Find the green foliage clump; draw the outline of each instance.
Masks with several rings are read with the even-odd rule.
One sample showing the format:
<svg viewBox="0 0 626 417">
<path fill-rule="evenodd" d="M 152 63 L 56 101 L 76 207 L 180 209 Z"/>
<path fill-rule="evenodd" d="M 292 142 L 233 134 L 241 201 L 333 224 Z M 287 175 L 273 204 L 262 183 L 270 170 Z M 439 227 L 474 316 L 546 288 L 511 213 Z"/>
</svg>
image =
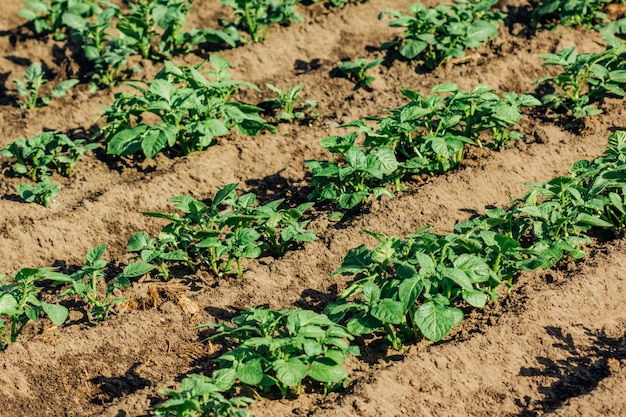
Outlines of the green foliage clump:
<svg viewBox="0 0 626 417">
<path fill-rule="evenodd" d="M 265 85 L 277 96 L 263 102 L 269 104 L 271 108 L 280 110 L 276 116 L 277 119 L 286 121 L 290 123 L 296 120 L 311 119 L 315 119 L 320 116 L 316 113 L 317 101 L 313 100 L 298 101 L 299 93 L 304 89 L 304 84 L 298 85 L 286 90 L 282 90 L 269 83 Z"/>
<path fill-rule="evenodd" d="M 248 417 L 253 415 L 252 411 L 244 408 L 254 401 L 248 397 L 233 397 L 227 398 L 226 394 L 231 391 L 236 380 L 236 373 L 233 368 L 216 370 L 211 377 L 195 374 L 191 374 L 183 379 L 178 390 L 167 389 L 160 392 L 169 396 L 170 398 L 156 406 L 155 417 Z"/>
<path fill-rule="evenodd" d="M 40 297 L 41 289 L 37 284 L 56 279 L 64 275 L 55 272 L 55 268 L 23 268 L 13 276 L 0 275 L 0 350 L 4 350 L 8 345 L 15 342 L 25 326 L 30 321 L 37 322 L 43 313 L 56 325 L 63 325 L 69 314 L 68 309 L 60 304 L 53 304 L 42 301 Z"/>
<path fill-rule="evenodd" d="M 402 40 L 389 42 L 383 45 L 383 48 L 398 47 L 398 52 L 407 59 L 422 59 L 427 67 L 433 69 L 449 59 L 464 57 L 466 49 L 477 48 L 485 41 L 496 36 L 498 32 L 498 26 L 503 20 L 506 14 L 490 10 L 498 0 L 461 0 L 451 4 L 442 4 L 432 8 L 428 8 L 419 2 L 409 6 L 409 14 L 394 10 L 387 10 L 381 13 L 380 17 L 387 15 L 393 19 L 387 24 L 391 27 L 405 28 Z"/>
<path fill-rule="evenodd" d="M 439 174 L 455 168 L 463 158 L 465 145 L 482 146 L 485 139 L 492 148 L 498 148 L 510 141 L 523 138 L 521 133 L 510 129 L 522 119 L 521 107 L 541 105 L 533 96 L 505 93 L 500 96 L 493 90 L 482 85 L 469 92 L 463 92 L 455 83 L 443 83 L 430 90 L 433 95 L 425 97 L 415 91 L 400 90 L 410 101 L 401 107 L 390 111 L 390 115 L 376 120 L 376 128 L 370 126 L 363 121 L 352 122 L 345 125 L 359 128 L 357 132 L 351 132 L 343 136 L 332 136 L 321 140 L 322 146 L 339 157 L 337 161 L 304 161 L 312 172 L 310 198 L 319 201 L 328 201 L 339 205 L 342 210 L 353 211 L 367 204 L 372 196 L 379 198 L 384 195 L 393 196 L 386 186 L 393 184 L 397 192 L 401 187 L 400 180 L 407 175 L 424 174 Z M 363 138 L 361 147 L 358 141 L 360 134 Z"/>
<path fill-rule="evenodd" d="M 233 23 L 223 22 L 223 25 L 227 27 L 231 24 L 240 29 L 248 33 L 251 37 L 253 42 L 262 42 L 265 38 L 269 27 L 274 24 L 289 25 L 294 22 L 302 21 L 302 18 L 294 7 L 299 3 L 299 0 L 220 0 L 222 4 L 232 8 L 235 19 Z"/>
<path fill-rule="evenodd" d="M 608 45 L 606 50 L 598 53 L 587 53 L 575 54 L 575 47 L 566 48 L 553 54 L 541 54 L 540 57 L 545 59 L 544 66 L 561 66 L 562 72 L 554 76 L 540 77 L 534 84 L 551 84 L 558 89 L 553 93 L 547 94 L 542 97 L 543 104 L 549 104 L 558 110 L 563 110 L 577 118 L 596 115 L 602 112 L 593 103 L 609 95 L 625 98 L 626 78 L 626 42 L 615 40 Z"/>
<path fill-rule="evenodd" d="M 263 109 L 236 101 L 231 97 L 244 87 L 259 90 L 254 84 L 243 81 L 231 81 L 228 69 L 230 65 L 228 61 L 216 55 L 212 55 L 209 59 L 215 70 L 203 73 L 199 70 L 203 63 L 191 67 L 177 66 L 166 60 L 164 67 L 151 82 L 140 82 L 128 83 L 140 94 L 116 93 L 114 103 L 105 109 L 103 116 L 106 122 L 101 131 L 107 146 L 107 153 L 126 157 L 140 152 L 148 158 L 152 158 L 165 149 L 184 155 L 207 148 L 214 142 L 215 137 L 227 135 L 234 128 L 245 134 L 255 134 L 264 129 L 274 130 L 258 113 Z M 143 121 L 147 113 L 156 116 L 159 122 L 148 124 Z"/>
<path fill-rule="evenodd" d="M 382 59 L 378 59 L 370 61 L 364 58 L 358 58 L 353 61 L 349 61 L 343 62 L 338 65 L 338 69 L 348 78 L 356 83 L 356 88 L 365 88 L 375 80 L 375 77 L 368 74 L 369 70 L 374 68 L 384 61 Z"/>
<path fill-rule="evenodd" d="M 583 26 L 590 29 L 606 20 L 606 15 L 602 12 L 606 6 L 612 2 L 612 0 L 542 0 L 533 6 L 531 14 L 531 23 L 535 28 L 541 23 L 544 27 L 553 28 L 559 24 L 565 26 Z"/>
<path fill-rule="evenodd" d="M 20 103 L 20 107 L 24 109 L 33 110 L 39 107 L 48 105 L 50 101 L 51 96 L 58 98 L 65 96 L 71 88 L 78 84 L 79 80 L 75 79 L 66 80 L 56 85 L 50 92 L 50 96 L 46 95 L 42 95 L 40 91 L 42 86 L 47 82 L 41 63 L 35 62 L 28 67 L 22 80 L 13 80 L 17 87 L 17 92 L 24 99 Z"/>
<path fill-rule="evenodd" d="M 296 245 L 316 239 L 315 233 L 305 229 L 309 221 L 300 221 L 304 213 L 313 203 L 306 203 L 290 209 L 282 210 L 278 208 L 284 200 L 276 200 L 262 206 L 256 205 L 256 196 L 250 193 L 237 197 L 235 190 L 237 184 L 230 184 L 218 190 L 209 205 L 188 196 L 171 197 L 169 201 L 176 202 L 175 208 L 186 214 L 183 218 L 177 213 L 172 214 L 149 212 L 143 213 L 148 216 L 166 219 L 170 222 L 155 239 L 142 232 L 137 233 L 130 238 L 129 247 L 132 252 L 137 252 L 142 261 L 152 263 L 159 267 L 161 277 L 167 280 L 169 276 L 169 265 L 181 262 L 193 270 L 204 264 L 214 275 L 239 275 L 243 274 L 241 258 L 255 258 L 265 252 L 279 257 Z M 220 210 L 225 206 L 229 210 Z"/>
<path fill-rule="evenodd" d="M 308 310 L 274 310 L 250 308 L 231 320 L 235 326 L 210 324 L 206 326 L 216 327 L 216 333 L 211 339 L 226 338 L 236 344 L 236 347 L 220 356 L 217 361 L 222 369 L 234 369 L 238 380 L 244 384 L 268 390 L 276 386 L 284 397 L 292 387 L 298 395 L 302 384 L 307 378 L 324 384 L 325 391 L 346 381 L 349 377 L 341 364 L 351 356 L 359 355 L 359 348 L 348 343 L 354 338 L 345 328 L 332 321 L 325 315 Z"/>
</svg>

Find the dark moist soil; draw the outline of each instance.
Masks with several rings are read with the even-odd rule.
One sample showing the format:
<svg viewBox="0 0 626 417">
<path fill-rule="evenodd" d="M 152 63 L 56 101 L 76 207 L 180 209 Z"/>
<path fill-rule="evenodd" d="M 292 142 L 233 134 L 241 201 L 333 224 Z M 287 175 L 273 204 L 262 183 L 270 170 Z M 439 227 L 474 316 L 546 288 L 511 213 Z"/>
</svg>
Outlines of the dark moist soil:
<svg viewBox="0 0 626 417">
<path fill-rule="evenodd" d="M 343 131 L 337 125 L 370 115 L 377 116 L 405 102 L 398 88 L 413 89 L 425 94 L 437 84 L 453 80 L 466 90 L 484 83 L 500 92 L 535 93 L 534 79 L 552 72 L 537 55 L 576 45 L 578 51 L 593 52 L 604 48 L 598 33 L 569 27 L 534 33 L 528 29 L 527 2 L 503 0 L 497 7 L 511 14 L 495 40 L 462 58 L 427 73 L 417 62 L 406 62 L 376 49 L 401 33 L 376 17 L 391 2 L 372 0 L 356 6 L 330 10 L 319 4 L 300 8 L 305 22 L 271 29 L 265 42 L 219 52 L 232 63 L 232 78 L 286 88 L 305 83 L 302 98 L 318 100 L 320 117 L 309 124 L 280 124 L 277 133 L 252 137 L 233 135 L 202 152 L 171 159 L 163 155 L 141 162 L 121 161 L 96 151 L 79 162 L 71 179 L 53 178 L 63 186 L 50 208 L 20 203 L 15 190 L 21 179 L 11 177 L 5 167 L 0 185 L 0 245 L 2 272 L 11 274 L 24 267 L 57 266 L 66 271 L 83 264 L 86 252 L 99 243 L 108 242 L 107 258 L 116 266 L 128 263 L 127 239 L 138 230 L 155 235 L 164 223 L 141 215 L 142 211 L 172 211 L 167 198 L 178 194 L 210 199 L 218 186 L 237 181 L 242 192 L 256 192 L 262 202 L 284 197 L 293 204 L 306 199 L 307 172 L 303 160 L 329 158 L 318 140 Z M 120 294 L 128 299 L 102 324 L 89 323 L 79 307 L 61 328 L 45 320 L 27 327 L 20 339 L 0 354 L 0 416 L 141 416 L 150 414 L 153 405 L 163 400 L 160 389 L 174 387 L 187 373 L 207 371 L 217 350 L 194 325 L 226 319 L 251 306 L 321 308 L 334 299 L 346 278 L 327 279 L 350 248 L 374 242 L 361 229 L 402 236 L 430 223 L 439 231 L 450 231 L 454 223 L 484 212 L 485 207 L 501 206 L 524 193 L 524 184 L 564 174 L 574 161 L 598 157 L 604 150 L 611 132 L 625 127 L 626 113 L 623 100 L 605 99 L 599 117 L 574 121 L 542 108 L 529 111 L 519 128 L 527 138 L 500 151 L 474 150 L 456 171 L 441 176 L 414 180 L 394 199 L 385 198 L 340 225 L 328 222 L 326 210 L 317 211 L 310 226 L 320 238 L 278 259 L 266 258 L 245 262 L 245 272 L 241 278 L 218 279 L 203 271 L 189 277 L 187 270 L 175 271 L 169 283 L 146 277 Z M 346 389 L 323 396 L 314 392 L 283 400 L 258 398 L 252 407 L 259 416 L 626 416 L 626 380 L 626 273 L 626 239 L 615 239 L 592 244 L 584 261 L 566 263 L 554 270 L 523 274 L 508 293 L 479 311 L 468 310 L 468 318 L 440 343 L 422 342 L 398 352 L 384 350 L 376 340 L 362 346 L 363 357 L 346 363 L 351 379 Z M 0 146 L 51 129 L 75 133 L 96 131 L 102 110 L 123 87 L 90 95 L 85 84 L 73 89 L 70 95 L 36 111 L 19 110 L 14 82 L 32 61 L 42 61 L 53 79 L 50 86 L 74 75 L 77 70 L 60 42 L 34 37 L 17 14 L 22 2 L 4 2 L 0 19 Z M 372 72 L 377 77 L 370 90 L 355 90 L 352 82 L 334 75 L 338 62 L 359 57 L 387 59 Z M 216 17 L 224 15 L 216 1 L 197 0 L 189 20 L 190 27 L 215 27 Z M 242 93 L 242 99 L 258 104 L 270 93 Z M 152 77 L 160 66 L 141 62 L 141 76 Z M 175 59 L 176 63 L 192 64 L 202 61 L 202 53 Z M 411 1 L 395 0 L 392 7 L 403 11 Z"/>
</svg>

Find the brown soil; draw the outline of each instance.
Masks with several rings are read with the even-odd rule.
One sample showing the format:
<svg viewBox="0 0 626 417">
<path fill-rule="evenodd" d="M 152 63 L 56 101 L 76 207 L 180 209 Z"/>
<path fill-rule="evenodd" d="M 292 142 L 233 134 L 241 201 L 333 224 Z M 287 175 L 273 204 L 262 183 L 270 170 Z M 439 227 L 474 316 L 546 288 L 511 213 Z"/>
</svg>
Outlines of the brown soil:
<svg viewBox="0 0 626 417">
<path fill-rule="evenodd" d="M 403 235 L 429 223 L 446 232 L 457 222 L 523 194 L 524 184 L 564 174 L 571 163 L 600 156 L 612 131 L 625 128 L 626 112 L 623 101 L 608 99 L 602 104 L 603 115 L 577 122 L 534 110 L 520 126 L 527 139 L 499 152 L 477 152 L 452 173 L 412 184 L 394 199 L 384 199 L 341 226 L 329 223 L 321 210 L 311 224 L 320 239 L 280 259 L 266 258 L 247 262 L 242 278 L 218 279 L 203 271 L 191 277 L 179 276 L 166 283 L 145 278 L 122 293 L 128 300 L 103 324 L 89 324 L 81 312 L 73 312 L 68 323 L 59 329 L 44 321 L 29 327 L 17 342 L 0 353 L 0 416 L 135 416 L 151 414 L 152 406 L 164 398 L 157 391 L 176 385 L 186 374 L 206 370 L 215 352 L 194 325 L 230 318 L 237 310 L 264 305 L 274 308 L 310 307 L 319 310 L 335 296 L 342 279 L 327 280 L 349 248 L 373 243 L 360 229 Z M 403 104 L 400 87 L 426 92 L 440 82 L 453 81 L 468 90 L 483 82 L 502 92 L 535 93 L 534 80 L 549 72 L 536 55 L 575 45 L 579 51 L 598 51 L 603 47 L 598 33 L 572 28 L 533 33 L 528 30 L 527 3 L 520 0 L 502 1 L 498 7 L 511 14 L 496 40 L 462 60 L 425 73 L 417 63 L 394 60 L 377 68 L 372 91 L 354 90 L 350 81 L 332 76 L 335 65 L 343 59 L 384 57 L 382 52 L 367 52 L 398 35 L 376 16 L 391 3 L 383 0 L 369 0 L 363 4 L 329 11 L 320 4 L 301 8 L 306 21 L 286 28 L 272 28 L 265 42 L 220 52 L 233 66 L 233 77 L 261 85 L 272 83 L 282 88 L 305 83 L 304 97 L 319 101 L 320 118 L 311 125 L 280 125 L 277 133 L 249 137 L 233 135 L 205 151 L 173 160 L 161 155 L 149 162 L 125 163 L 97 152 L 83 158 L 71 179 L 60 179 L 63 189 L 50 208 L 19 203 L 14 191 L 20 180 L 5 173 L 0 184 L 0 249 L 3 273 L 14 273 L 22 267 L 58 266 L 67 269 L 83 264 L 85 253 L 100 242 L 108 242 L 107 258 L 118 264 L 128 263 L 127 240 L 137 230 L 155 235 L 163 223 L 139 214 L 143 211 L 170 211 L 168 196 L 188 194 L 201 199 L 210 197 L 218 186 L 237 181 L 241 190 L 255 192 L 264 200 L 286 197 L 295 202 L 304 200 L 307 171 L 302 161 L 329 157 L 317 141 L 338 131 L 336 125 Z M 523 274 L 508 293 L 470 316 L 441 343 L 422 342 L 399 352 L 380 350 L 377 344 L 363 346 L 363 357 L 349 361 L 350 382 L 344 390 L 324 396 L 309 392 L 295 399 L 257 399 L 252 408 L 262 416 L 626 416 L 626 308 L 626 239 L 593 243 L 586 258 L 549 271 Z M 43 61 L 59 82 L 73 74 L 60 42 L 30 37 L 17 13 L 22 3 L 4 1 L 0 25 L 0 148 L 19 137 L 31 137 L 45 129 L 93 131 L 97 118 L 119 88 L 90 96 L 83 85 L 38 111 L 19 110 L 13 83 L 32 61 Z M 217 1 L 198 0 L 189 23 L 197 28 L 215 23 Z M 142 75 L 152 77 L 159 67 L 142 63 Z M 270 95 L 247 94 L 244 99 L 255 104 Z M 176 62 L 197 63 L 203 58 L 191 54 Z M 403 10 L 411 1 L 395 0 L 392 7 Z"/>
</svg>

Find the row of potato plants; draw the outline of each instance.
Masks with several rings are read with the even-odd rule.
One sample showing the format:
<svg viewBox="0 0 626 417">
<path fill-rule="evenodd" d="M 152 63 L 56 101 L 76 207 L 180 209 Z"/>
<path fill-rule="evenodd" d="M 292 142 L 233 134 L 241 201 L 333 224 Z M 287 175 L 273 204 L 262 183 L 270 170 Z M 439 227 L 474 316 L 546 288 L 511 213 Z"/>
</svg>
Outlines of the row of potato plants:
<svg viewBox="0 0 626 417">
<path fill-rule="evenodd" d="M 384 195 L 393 196 L 388 186 L 392 184 L 397 192 L 402 188 L 401 180 L 408 176 L 427 174 L 432 175 L 444 173 L 458 166 L 464 156 L 466 145 L 487 146 L 498 149 L 509 141 L 523 138 L 521 133 L 512 129 L 522 118 L 521 107 L 542 105 L 540 101 L 530 95 L 519 95 L 511 92 L 498 95 L 496 91 L 483 85 L 465 93 L 454 82 L 439 84 L 431 90 L 431 95 L 424 96 L 415 91 L 404 89 L 400 92 L 411 101 L 400 107 L 392 110 L 388 116 L 376 119 L 374 128 L 361 120 L 343 125 L 358 129 L 343 136 L 330 136 L 320 142 L 322 146 L 336 156 L 335 160 L 324 161 L 310 160 L 304 162 L 312 173 L 310 198 L 317 201 L 334 203 L 341 210 L 332 214 L 332 219 L 340 219 L 345 212 L 355 212 L 370 202 L 372 196 L 379 198 Z"/>
<path fill-rule="evenodd" d="M 183 379 L 179 390 L 163 390 L 170 398 L 156 407 L 156 416 L 252 415 L 251 411 L 242 408 L 253 402 L 251 398 L 238 396 L 227 399 L 229 393 L 240 392 L 241 384 L 263 392 L 276 385 L 283 397 L 287 392 L 300 393 L 302 383 L 322 384 L 325 390 L 341 385 L 349 377 L 341 365 L 351 355 L 358 355 L 359 349 L 349 344 L 357 337 L 381 335 L 394 350 L 424 337 L 433 341 L 441 340 L 464 319 L 464 304 L 481 309 L 488 300 L 497 298 L 500 285 L 510 286 L 520 272 L 551 268 L 567 256 L 578 260 L 586 256 L 581 246 L 591 241 L 592 228 L 609 230 L 616 235 L 620 234 L 626 223 L 626 132 L 618 131 L 609 137 L 609 146 L 603 155 L 592 162 L 584 160 L 574 163 L 569 170 L 569 175 L 557 177 L 547 182 L 529 184 L 530 191 L 523 197 L 513 200 L 508 209 L 488 209 L 484 215 L 457 224 L 451 234 L 435 234 L 427 226 L 402 238 L 365 231 L 379 241 L 371 250 L 362 245 L 349 251 L 338 269 L 332 275 L 349 275 L 354 279 L 339 296 L 338 301 L 327 306 L 322 314 L 300 309 L 278 310 L 250 308 L 231 320 L 232 324 L 205 324 L 216 329 L 211 339 L 225 339 L 231 348 L 216 359 L 219 369 L 210 376 L 193 374 Z"/>
<path fill-rule="evenodd" d="M 572 47 L 552 54 L 542 54 L 546 65 L 560 65 L 564 70 L 560 74 L 540 78 L 535 83 L 552 84 L 560 90 L 543 96 L 541 101 L 529 95 L 503 94 L 500 98 L 494 90 L 482 85 L 469 92 L 463 92 L 455 83 L 444 83 L 433 88 L 429 97 L 407 89 L 400 90 L 410 101 L 387 116 L 376 120 L 376 129 L 361 121 L 345 124 L 359 129 L 346 135 L 329 137 L 321 141 L 322 145 L 342 161 L 305 161 L 313 174 L 311 199 L 321 202 L 330 201 L 341 209 L 332 215 L 335 219 L 368 203 L 371 196 L 393 195 L 386 185 L 393 184 L 397 192 L 401 187 L 401 180 L 410 175 L 443 173 L 457 166 L 463 157 L 466 145 L 482 146 L 484 140 L 495 149 L 522 135 L 510 128 L 522 119 L 521 107 L 547 104 L 580 118 L 600 113 L 594 102 L 611 95 L 624 98 L 626 81 L 626 42 L 613 39 L 602 52 L 577 54 Z M 217 137 L 227 135 L 234 129 L 241 133 L 253 135 L 263 130 L 276 131 L 260 114 L 262 108 L 235 100 L 233 96 L 244 88 L 260 91 L 254 83 L 230 80 L 229 62 L 217 55 L 210 55 L 213 71 L 201 72 L 202 62 L 190 67 L 165 61 L 163 69 L 149 82 L 141 81 L 129 83 L 138 93 L 118 92 L 101 117 L 106 121 L 94 138 L 72 140 L 60 132 L 45 132 L 29 139 L 18 139 L 0 151 L 1 155 L 14 159 L 12 170 L 18 176 L 27 175 L 38 184 L 19 184 L 18 193 L 24 201 L 49 205 L 51 199 L 59 193 L 59 186 L 50 182 L 50 172 L 55 169 L 60 174 L 69 176 L 74 165 L 86 152 L 100 147 L 96 140 L 104 140 L 109 155 L 130 156 L 141 153 L 149 159 L 164 151 L 171 155 L 186 154 L 204 149 L 214 143 Z M 298 95 L 304 85 L 282 91 L 268 83 L 278 97 L 265 101 L 273 108 L 278 108 L 276 119 L 291 121 L 316 117 L 314 101 L 299 102 Z M 149 113 L 161 120 L 150 125 L 143 120 Z"/>
<path fill-rule="evenodd" d="M 522 135 L 510 128 L 522 119 L 521 107 L 547 104 L 565 110 L 576 117 L 594 115 L 600 112 L 593 102 L 611 95 L 624 98 L 626 81 L 626 42 L 613 40 L 604 52 L 576 54 L 573 47 L 540 56 L 546 59 L 545 65 L 560 65 L 564 71 L 554 76 L 543 77 L 534 82 L 552 84 L 561 91 L 544 95 L 541 102 L 532 96 L 505 92 L 500 98 L 494 90 L 482 85 L 469 92 L 463 92 L 455 83 L 444 83 L 433 88 L 427 97 L 406 89 L 400 91 L 411 101 L 376 121 L 375 129 L 362 121 L 347 123 L 358 130 L 342 136 L 332 136 L 321 141 L 322 146 L 338 157 L 340 161 L 305 161 L 313 174 L 310 198 L 319 202 L 330 201 L 341 209 L 332 215 L 335 219 L 368 203 L 371 196 L 393 195 L 386 185 L 393 184 L 398 192 L 403 178 L 411 175 L 443 173 L 457 166 L 463 157 L 465 145 L 482 146 L 484 141 L 495 149 Z M 213 71 L 201 72 L 202 63 L 192 66 L 176 66 L 168 60 L 152 82 L 129 83 L 138 93 L 116 93 L 114 101 L 103 113 L 104 125 L 95 136 L 106 143 L 107 153 L 120 156 L 129 156 L 140 153 L 151 159 L 164 150 L 172 156 L 202 150 L 214 143 L 216 137 L 227 135 L 233 129 L 252 136 L 262 130 L 276 130 L 260 114 L 262 108 L 234 100 L 233 96 L 243 88 L 259 90 L 253 83 L 230 80 L 229 62 L 217 55 L 210 55 Z M 45 132 L 29 139 L 18 139 L 0 151 L 1 155 L 14 159 L 12 170 L 18 176 L 29 176 L 37 185 L 19 184 L 18 193 L 24 201 L 49 205 L 51 198 L 58 194 L 59 186 L 49 182 L 52 170 L 69 177 L 75 164 L 86 152 L 101 147 L 95 140 L 72 140 L 60 132 Z M 271 107 L 281 109 L 276 118 L 288 121 L 316 117 L 314 101 L 298 102 L 298 94 L 304 85 L 283 91 L 267 84 L 278 96 L 267 101 Z M 150 113 L 161 120 L 150 125 L 142 120 Z"/>
<path fill-rule="evenodd" d="M 214 70 L 206 72 L 201 71 L 202 63 L 192 66 L 177 66 L 169 61 L 164 61 L 164 67 L 151 82 L 128 82 L 138 92 L 134 94 L 126 92 L 116 93 L 113 103 L 105 109 L 101 117 L 105 122 L 101 129 L 90 139 L 70 139 L 67 135 L 57 131 L 43 132 L 31 138 L 19 138 L 0 151 L 0 155 L 7 157 L 13 175 L 27 177 L 38 184 L 32 185 L 25 183 L 19 185 L 18 193 L 25 202 L 36 202 L 48 207 L 52 198 L 59 194 L 59 186 L 51 183 L 50 178 L 53 172 L 69 177 L 78 161 L 88 152 L 101 148 L 103 140 L 108 154 L 120 156 L 130 156 L 140 153 L 149 158 L 154 158 L 158 152 L 167 152 L 170 156 L 183 155 L 204 149 L 214 143 L 217 137 L 224 136 L 235 130 L 240 133 L 254 135 L 263 130 L 275 132 L 275 126 L 262 117 L 260 107 L 238 101 L 233 97 L 244 88 L 260 91 L 259 87 L 249 82 L 230 80 L 229 61 L 212 54 L 209 59 Z M 291 122 L 304 119 L 314 119 L 318 116 L 315 110 L 317 103 L 313 100 L 300 100 L 299 95 L 305 85 L 299 85 L 283 91 L 269 83 L 267 87 L 277 96 L 260 103 L 272 109 L 276 120 Z M 149 124 L 143 121 L 150 114 L 160 118 L 160 122 Z"/>
<path fill-rule="evenodd" d="M 143 0 L 127 2 L 128 9 L 123 9 L 111 2 L 102 0 L 27 0 L 19 15 L 32 23 L 35 33 L 39 35 L 51 34 L 56 41 L 67 40 L 80 48 L 81 54 L 76 61 L 87 64 L 86 76 L 92 92 L 99 88 L 111 86 L 134 72 L 139 71 L 137 67 L 129 68 L 129 59 L 134 56 L 161 62 L 166 57 L 187 54 L 201 45 L 220 48 L 225 46 L 234 47 L 246 43 L 247 39 L 240 31 L 247 33 L 253 42 L 262 42 L 270 26 L 278 24 L 286 25 L 303 20 L 295 7 L 301 0 L 220 0 L 221 4 L 231 9 L 230 19 L 219 18 L 217 22 L 221 28 L 186 29 L 186 22 L 195 0 Z M 332 6 L 345 6 L 348 2 L 340 0 L 330 0 Z"/>
<path fill-rule="evenodd" d="M 237 184 L 230 184 L 219 189 L 209 205 L 186 195 L 173 197 L 169 200 L 176 203 L 174 207 L 184 213 L 183 218 L 177 213 L 145 212 L 147 216 L 165 219 L 169 222 L 154 239 L 144 232 L 134 233 L 127 242 L 133 261 L 118 274 L 111 278 L 111 269 L 103 258 L 107 245 L 103 243 L 90 250 L 82 267 L 72 274 L 59 273 L 53 268 L 24 268 L 12 277 L 0 276 L 0 350 L 14 342 L 23 328 L 31 320 L 36 322 L 43 311 L 57 326 L 64 323 L 68 316 L 68 309 L 62 305 L 45 303 L 39 296 L 41 286 L 64 287 L 64 291 L 55 293 L 57 297 L 76 296 L 84 301 L 90 318 L 98 322 L 106 319 L 112 307 L 125 299 L 115 296 L 116 290 L 130 286 L 130 278 L 140 277 L 156 269 L 156 276 L 166 280 L 170 279 L 170 266 L 182 264 L 194 273 L 200 267 L 204 267 L 216 276 L 243 274 L 241 258 L 257 258 L 263 254 L 278 257 L 306 242 L 317 239 L 315 233 L 306 229 L 310 220 L 302 220 L 304 213 L 314 204 L 305 203 L 293 208 L 281 209 L 282 199 L 272 201 L 263 205 L 258 205 L 254 193 L 248 193 L 238 197 L 235 191 Z"/>
<path fill-rule="evenodd" d="M 36 34 L 51 33 L 56 40 L 68 39 L 81 49 L 82 55 L 78 61 L 88 63 L 87 77 L 92 92 L 101 87 L 109 87 L 139 68 L 128 68 L 129 57 L 135 56 L 160 61 L 167 57 L 188 53 L 201 44 L 234 47 L 246 41 L 239 31 L 247 32 L 253 42 L 263 41 L 268 28 L 274 24 L 288 25 L 302 19 L 295 9 L 300 0 L 221 0 L 222 5 L 232 8 L 232 20 L 220 18 L 218 22 L 222 29 L 186 29 L 186 20 L 192 9 L 193 0 L 153 0 L 129 2 L 127 12 L 112 3 L 98 0 L 28 0 L 19 15 L 32 22 Z M 381 49 L 396 48 L 404 58 L 423 60 L 426 67 L 432 69 L 448 60 L 465 56 L 465 50 L 477 47 L 497 35 L 499 26 L 507 14 L 492 10 L 497 0 L 468 0 L 428 8 L 420 3 L 410 5 L 407 13 L 391 9 L 381 12 L 379 18 L 390 16 L 389 26 L 405 28 L 402 37 L 382 44 Z M 603 30 L 605 35 L 623 35 L 626 20 L 607 23 L 601 11 L 607 2 L 599 0 L 584 2 L 568 0 L 555 0 L 536 3 L 531 12 L 531 25 L 538 28 L 541 21 L 548 28 L 551 22 L 560 20 L 565 25 L 583 25 Z M 333 6 L 344 6 L 350 1 L 330 0 Z M 363 86 L 370 83 L 362 76 L 358 85 Z M 66 89 L 76 84 L 76 80 L 67 80 Z M 362 61 L 359 71 L 367 71 L 366 61 Z"/>
</svg>

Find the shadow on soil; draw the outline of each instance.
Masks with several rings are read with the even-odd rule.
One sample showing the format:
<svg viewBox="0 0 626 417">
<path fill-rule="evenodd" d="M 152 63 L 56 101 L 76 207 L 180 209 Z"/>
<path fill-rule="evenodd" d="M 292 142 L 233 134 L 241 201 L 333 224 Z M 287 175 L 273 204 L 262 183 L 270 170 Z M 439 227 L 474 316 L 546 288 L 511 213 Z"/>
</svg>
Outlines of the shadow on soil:
<svg viewBox="0 0 626 417">
<path fill-rule="evenodd" d="M 136 362 L 125 374 L 117 377 L 102 377 L 102 376 L 91 379 L 90 382 L 98 387 L 99 392 L 92 401 L 97 404 L 105 404 L 110 403 L 113 399 L 128 395 L 141 389 L 151 386 L 151 382 L 150 381 L 139 376 L 137 369 L 141 364 Z"/>
<path fill-rule="evenodd" d="M 515 401 L 521 410 L 517 417 L 537 417 L 543 414 L 556 411 L 569 399 L 592 392 L 602 380 L 611 374 L 609 363 L 611 359 L 620 360 L 626 358 L 626 334 L 618 338 L 610 338 L 600 331 L 594 331 L 587 329 L 586 333 L 591 340 L 591 345 L 576 345 L 571 334 L 564 334 L 561 328 L 554 327 L 546 327 L 546 333 L 554 339 L 553 346 L 565 351 L 567 358 L 559 360 L 543 357 L 536 357 L 537 367 L 525 367 L 520 370 L 520 375 L 553 382 L 538 388 L 542 399 L 534 399 L 527 396 Z"/>
</svg>

